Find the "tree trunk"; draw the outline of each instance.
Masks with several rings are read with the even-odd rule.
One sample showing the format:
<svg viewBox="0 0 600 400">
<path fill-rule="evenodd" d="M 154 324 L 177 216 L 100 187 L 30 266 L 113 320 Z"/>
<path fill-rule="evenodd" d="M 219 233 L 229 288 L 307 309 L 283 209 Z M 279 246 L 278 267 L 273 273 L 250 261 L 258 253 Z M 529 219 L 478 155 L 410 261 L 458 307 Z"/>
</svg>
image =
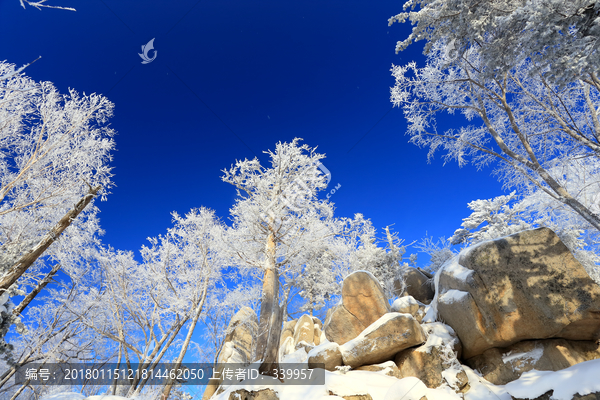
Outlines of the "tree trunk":
<svg viewBox="0 0 600 400">
<path fill-rule="evenodd" d="M 206 278 L 203 290 L 200 301 L 195 311 L 195 313 L 179 355 L 175 363 L 174 369 L 176 370 L 180 368 L 184 357 L 190 342 L 195 327 L 202 312 L 203 306 L 205 302 L 207 292 L 208 284 L 208 278 Z M 167 400 L 169 396 L 174 382 L 169 379 L 164 389 L 162 396 L 162 400 Z"/>
<path fill-rule="evenodd" d="M 276 244 L 274 238 L 274 234 L 270 233 L 267 239 L 266 248 L 266 261 L 262 292 L 261 305 L 257 343 L 256 358 L 262 361 L 259 371 L 262 374 L 271 375 L 273 370 L 278 368 L 278 357 L 279 339 L 281 332 L 281 314 L 279 308 L 279 277 L 276 265 L 275 254 L 276 256 Z"/>
<path fill-rule="evenodd" d="M 12 311 L 14 315 L 20 315 L 23 311 L 40 292 L 40 291 L 44 289 L 47 284 L 51 281 L 53 277 L 58 271 L 60 267 L 60 264 L 56 264 L 46 276 L 39 283 L 22 301 L 16 308 Z"/>
<path fill-rule="evenodd" d="M 279 352 L 282 321 L 283 312 L 282 312 L 277 305 L 277 309 L 272 312 L 270 320 L 269 332 L 267 344 L 263 361 L 259 368 L 259 373 L 273 376 L 275 371 L 279 369 Z"/>
<path fill-rule="evenodd" d="M 91 201 L 100 189 L 101 185 L 95 188 L 91 188 L 85 196 L 77 203 L 73 209 L 66 213 L 56 225 L 42 239 L 32 250 L 21 257 L 19 261 L 15 264 L 5 276 L 0 279 L 0 293 L 7 291 L 9 287 L 15 283 L 23 274 L 44 252 L 50 245 L 56 241 L 61 234 Z"/>
</svg>

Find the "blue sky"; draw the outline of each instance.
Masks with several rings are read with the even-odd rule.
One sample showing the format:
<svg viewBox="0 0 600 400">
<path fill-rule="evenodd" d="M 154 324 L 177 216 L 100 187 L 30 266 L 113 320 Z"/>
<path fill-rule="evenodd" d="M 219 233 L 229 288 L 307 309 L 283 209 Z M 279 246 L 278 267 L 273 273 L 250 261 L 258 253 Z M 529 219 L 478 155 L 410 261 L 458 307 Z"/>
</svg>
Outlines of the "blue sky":
<svg viewBox="0 0 600 400">
<path fill-rule="evenodd" d="M 111 124 L 117 132 L 113 167 L 115 187 L 106 202 L 99 203 L 105 242 L 120 249 L 137 251 L 147 238 L 164 232 L 171 223 L 170 211 L 184 213 L 195 206 L 213 207 L 224 220 L 235 197 L 234 189 L 220 180 L 221 171 L 238 159 L 258 157 L 264 162 L 268 161 L 262 151 L 274 148 L 274 143 L 300 137 L 327 155 L 324 164 L 332 173 L 331 187 L 342 184 L 331 200 L 336 203 L 338 217 L 361 212 L 379 227 L 395 224 L 393 229 L 409 242 L 423 237 L 426 231 L 435 237 L 451 235 L 469 213 L 467 202 L 479 198 L 489 198 L 502 194 L 501 186 L 490 174 L 492 170 L 477 171 L 472 165 L 461 169 L 453 162 L 445 166 L 439 156 L 427 165 L 426 150 L 409 144 L 402 110 L 390 107 L 389 89 L 394 83 L 389 67 L 415 60 L 423 62 L 421 43 L 397 55 L 394 51 L 396 41 L 405 38 L 410 30 L 409 24 L 388 26 L 387 19 L 401 11 L 402 1 L 307 1 L 299 2 L 186 0 L 182 1 L 50 0 L 51 4 L 75 7 L 77 11 L 23 9 L 17 0 L 0 1 L 0 58 L 21 65 L 43 56 L 25 72 L 34 79 L 52 81 L 63 93 L 70 87 L 80 92 L 105 94 L 116 105 Z M 141 46 L 153 38 L 157 57 L 150 64 L 141 64 Z"/>
</svg>

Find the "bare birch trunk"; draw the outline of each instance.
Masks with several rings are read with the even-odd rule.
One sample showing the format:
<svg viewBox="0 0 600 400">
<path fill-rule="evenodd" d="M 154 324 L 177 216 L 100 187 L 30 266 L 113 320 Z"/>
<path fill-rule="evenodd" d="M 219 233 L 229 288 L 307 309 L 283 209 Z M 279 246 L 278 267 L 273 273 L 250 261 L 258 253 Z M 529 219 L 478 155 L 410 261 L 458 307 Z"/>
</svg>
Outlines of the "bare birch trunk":
<svg viewBox="0 0 600 400">
<path fill-rule="evenodd" d="M 85 196 L 77 203 L 73 209 L 66 213 L 56 225 L 42 239 L 31 251 L 22 256 L 16 264 L 12 266 L 9 272 L 0 279 L 0 293 L 7 291 L 9 287 L 15 283 L 23 274 L 44 252 L 51 244 L 55 242 L 62 233 L 91 201 L 100 189 L 101 185 L 95 188 L 91 188 Z"/>
<path fill-rule="evenodd" d="M 279 308 L 279 277 L 276 265 L 276 244 L 274 238 L 274 234 L 270 233 L 267 239 L 266 248 L 266 261 L 262 292 L 260 317 L 259 322 L 259 331 L 257 341 L 257 359 L 263 360 L 259 369 L 260 374 L 270 375 L 274 369 L 278 368 L 278 359 L 279 337 L 281 333 L 281 314 Z"/>
<path fill-rule="evenodd" d="M 23 311 L 31 302 L 45 287 L 52 279 L 55 274 L 57 273 L 60 268 L 60 264 L 56 264 L 46 276 L 39 283 L 22 301 L 16 308 L 12 311 L 14 315 L 20 315 Z"/>
</svg>

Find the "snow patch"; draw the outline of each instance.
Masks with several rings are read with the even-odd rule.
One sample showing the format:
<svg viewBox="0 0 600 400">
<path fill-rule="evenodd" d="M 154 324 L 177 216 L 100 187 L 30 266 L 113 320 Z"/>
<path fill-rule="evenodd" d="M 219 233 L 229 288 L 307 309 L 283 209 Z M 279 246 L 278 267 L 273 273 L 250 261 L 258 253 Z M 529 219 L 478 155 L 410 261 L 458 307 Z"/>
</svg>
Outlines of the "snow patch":
<svg viewBox="0 0 600 400">
<path fill-rule="evenodd" d="M 454 330 L 449 326 L 440 322 L 422 324 L 421 326 L 427 335 L 427 340 L 425 344 L 417 348 L 416 351 L 430 353 L 433 347 L 441 347 L 447 345 L 452 346 L 456 340 Z"/>
<path fill-rule="evenodd" d="M 288 337 L 284 340 L 283 344 L 281 344 L 279 352 L 279 356 L 280 362 L 283 358 L 283 357 L 294 352 L 295 350 L 294 340 L 293 337 Z"/>
<path fill-rule="evenodd" d="M 340 346 L 340 350 L 343 355 L 353 354 L 355 347 L 361 343 L 365 337 L 383 325 L 391 320 L 400 316 L 407 316 L 413 319 L 412 315 L 405 313 L 390 312 L 385 314 L 376 321 L 374 322 L 362 332 L 355 338 Z"/>
<path fill-rule="evenodd" d="M 463 365 L 463 369 L 467 375 L 469 382 L 470 388 L 465 395 L 465 400 L 487 400 L 491 399 L 498 400 L 512 400 L 512 397 L 506 391 L 503 386 L 496 386 L 477 374 L 476 372 L 467 366 Z"/>
<path fill-rule="evenodd" d="M 522 398 L 533 398 L 538 397 L 547 392 L 553 390 L 552 398 L 556 400 L 571 400 L 574 395 L 578 393 L 583 396 L 595 392 L 600 392 L 600 379 L 597 378 L 600 374 L 600 359 L 580 363 L 559 371 L 542 371 L 532 370 L 523 374 L 518 380 L 508 383 L 505 387 L 508 393 L 515 397 Z"/>
<path fill-rule="evenodd" d="M 474 273 L 474 271 L 463 266 L 459 264 L 459 258 L 465 251 L 471 248 L 467 248 L 457 256 L 455 256 L 450 259 L 439 269 L 443 269 L 446 273 L 463 282 L 466 282 L 469 277 Z M 464 253 L 467 254 L 468 252 Z"/>
<path fill-rule="evenodd" d="M 285 355 L 282 358 L 281 363 L 302 363 L 306 361 L 308 356 L 307 351 L 303 348 L 301 348 L 289 354 Z"/>
<path fill-rule="evenodd" d="M 461 303 L 465 297 L 469 295 L 469 293 L 467 292 L 454 289 L 450 289 L 444 293 L 438 298 L 438 302 L 445 303 L 443 304 Z"/>
<path fill-rule="evenodd" d="M 515 361 L 530 361 L 534 364 L 542 357 L 543 353 L 543 347 L 537 347 L 532 350 L 528 352 L 514 353 L 512 351 L 502 356 L 503 363 L 511 363 Z"/>
<path fill-rule="evenodd" d="M 309 358 L 323 354 L 328 351 L 334 350 L 340 346 L 336 343 L 334 342 L 329 342 L 320 345 L 312 349 L 308 354 Z"/>
<path fill-rule="evenodd" d="M 375 282 L 377 282 L 382 286 L 380 281 L 370 272 L 365 270 L 358 270 L 351 273 L 344 278 L 344 280 L 351 276 L 352 275 L 360 272 L 361 273 L 365 273 L 369 275 Z"/>
<path fill-rule="evenodd" d="M 41 399 L 39 400 L 81 400 L 86 399 L 84 395 L 80 393 L 68 392 L 64 392 L 62 393 L 58 393 L 41 397 Z M 117 398 L 119 399 L 123 399 L 125 398 L 119 397 Z M 116 399 L 116 396 L 112 396 L 110 397 L 115 397 Z"/>
<path fill-rule="evenodd" d="M 391 311 L 394 312 L 399 312 L 399 310 L 404 310 L 414 305 L 419 306 L 419 303 L 411 296 L 406 296 L 398 298 L 394 301 L 391 307 Z"/>
</svg>

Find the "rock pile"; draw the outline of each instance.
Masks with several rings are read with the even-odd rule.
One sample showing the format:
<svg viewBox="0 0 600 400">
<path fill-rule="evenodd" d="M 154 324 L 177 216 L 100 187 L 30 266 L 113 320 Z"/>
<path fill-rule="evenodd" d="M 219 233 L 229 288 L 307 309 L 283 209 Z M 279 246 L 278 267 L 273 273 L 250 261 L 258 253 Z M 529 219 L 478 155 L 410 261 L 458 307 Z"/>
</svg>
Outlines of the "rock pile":
<svg viewBox="0 0 600 400">
<path fill-rule="evenodd" d="M 281 338 L 280 361 L 285 362 L 307 362 L 311 368 L 321 363 L 328 371 L 345 370 L 374 371 L 399 379 L 411 377 L 424 388 L 445 388 L 461 395 L 470 391 L 469 379 L 477 379 L 471 368 L 488 381 L 497 385 L 504 385 L 516 380 L 528 371 L 558 371 L 582 362 L 600 358 L 600 286 L 591 279 L 580 264 L 551 230 L 541 228 L 482 243 L 464 250 L 436 273 L 434 286 L 431 277 L 416 269 L 411 269 L 407 274 L 406 285 L 397 284 L 399 298 L 390 305 L 379 282 L 368 272 L 360 271 L 349 275 L 343 282 L 341 303 L 329 310 L 323 325 L 317 318 L 306 315 L 284 323 Z M 223 349 L 234 348 L 228 359 L 249 359 L 241 347 L 251 348 L 244 332 L 228 338 L 230 345 L 224 345 Z M 331 392 L 331 399 L 364 400 L 372 397 L 364 392 L 344 396 Z M 244 393 L 244 398 L 254 398 Z"/>
</svg>

